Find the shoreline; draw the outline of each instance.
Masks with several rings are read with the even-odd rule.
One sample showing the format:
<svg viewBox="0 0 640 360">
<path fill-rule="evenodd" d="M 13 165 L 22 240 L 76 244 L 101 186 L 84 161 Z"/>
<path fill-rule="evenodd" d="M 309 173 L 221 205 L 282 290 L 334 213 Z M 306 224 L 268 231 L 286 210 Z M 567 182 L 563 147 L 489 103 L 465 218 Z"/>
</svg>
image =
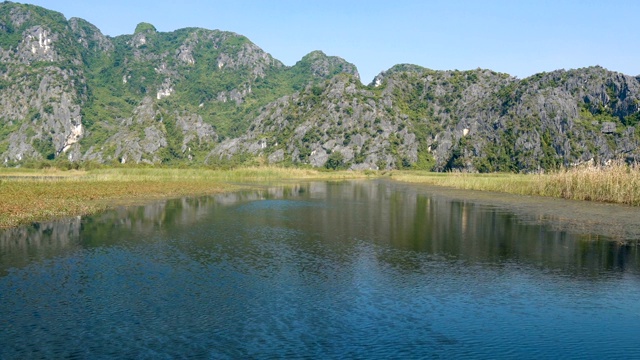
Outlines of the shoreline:
<svg viewBox="0 0 640 360">
<path fill-rule="evenodd" d="M 590 234 L 584 239 L 589 240 L 598 240 L 604 237 L 608 240 L 623 245 L 633 244 L 640 247 L 640 224 L 637 220 L 640 215 L 640 208 L 624 204 L 567 199 L 533 195 L 514 194 L 484 190 L 462 189 L 430 184 L 405 182 L 392 179 L 390 180 L 406 186 L 419 189 L 436 197 L 459 201 L 472 206 L 497 208 L 517 216 L 517 220 L 526 223 L 548 225 L 552 230 L 576 234 Z"/>
<path fill-rule="evenodd" d="M 39 171 L 11 170 L 3 169 L 0 173 L 0 229 L 12 228 L 39 222 L 43 222 L 70 217 L 91 215 L 120 206 L 142 205 L 153 201 L 189 197 L 203 196 L 235 191 L 250 187 L 239 183 L 316 179 L 320 180 L 351 179 L 366 177 L 362 174 L 345 172 L 321 172 L 313 170 L 274 168 L 249 168 L 224 171 L 185 169 L 113 168 L 90 171 L 67 171 L 53 170 Z"/>
<path fill-rule="evenodd" d="M 541 190 L 540 179 L 547 181 L 555 175 L 477 174 L 445 174 L 414 171 L 365 172 L 343 171 L 325 171 L 271 167 L 261 167 L 230 170 L 146 168 L 115 168 L 86 171 L 0 169 L 0 229 L 12 228 L 39 222 L 51 221 L 68 217 L 91 215 L 121 206 L 143 205 L 154 201 L 188 197 L 205 196 L 248 189 L 253 185 L 298 181 L 316 180 L 320 181 L 370 179 L 383 179 L 409 185 L 421 186 L 438 195 L 448 194 L 456 198 L 499 206 L 516 213 L 533 212 L 538 219 L 551 219 L 556 223 L 566 222 L 563 226 L 583 227 L 608 226 L 617 223 L 607 215 L 623 212 L 632 214 L 624 216 L 640 216 L 640 208 L 625 203 L 577 200 L 568 200 L 560 196 L 549 196 L 534 192 Z M 622 230 L 624 240 L 640 238 L 640 229 Z M 574 208 L 569 216 L 549 210 L 549 206 L 557 208 L 564 206 Z M 596 214 L 595 208 L 604 209 L 602 217 Z M 619 224 L 611 228 L 621 233 Z M 518 205 L 524 198 L 526 204 Z M 533 211 L 522 211 L 528 207 Z"/>
<path fill-rule="evenodd" d="M 629 166 L 623 163 L 615 163 L 605 167 L 579 167 L 555 171 L 547 174 L 475 173 L 437 173 L 421 171 L 410 171 L 399 170 L 391 173 L 392 178 L 402 182 L 442 186 L 460 189 L 488 191 L 529 196 L 534 196 L 607 203 L 620 204 L 640 207 L 640 165 Z"/>
</svg>

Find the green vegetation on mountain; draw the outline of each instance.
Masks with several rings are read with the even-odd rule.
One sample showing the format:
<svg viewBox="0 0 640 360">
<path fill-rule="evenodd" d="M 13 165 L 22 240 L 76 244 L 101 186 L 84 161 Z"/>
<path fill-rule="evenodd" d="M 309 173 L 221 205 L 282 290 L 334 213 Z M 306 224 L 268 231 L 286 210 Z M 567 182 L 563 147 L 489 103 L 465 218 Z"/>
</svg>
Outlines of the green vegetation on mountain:
<svg viewBox="0 0 640 360">
<path fill-rule="evenodd" d="M 585 163 L 605 164 L 613 160 L 640 161 L 640 79 L 596 67 L 537 74 L 523 80 L 484 69 L 464 71 L 438 71 L 403 63 L 379 74 L 370 85 L 362 85 L 355 65 L 315 50 L 289 68 L 241 35 L 226 31 L 189 28 L 160 33 L 152 24 L 140 23 L 131 35 L 107 37 L 89 22 L 35 6 L 4 2 L 0 7 L 0 159 L 6 167 L 42 161 L 184 165 L 210 165 L 226 167 L 241 164 L 264 163 L 331 168 L 499 172 L 537 172 Z"/>
</svg>

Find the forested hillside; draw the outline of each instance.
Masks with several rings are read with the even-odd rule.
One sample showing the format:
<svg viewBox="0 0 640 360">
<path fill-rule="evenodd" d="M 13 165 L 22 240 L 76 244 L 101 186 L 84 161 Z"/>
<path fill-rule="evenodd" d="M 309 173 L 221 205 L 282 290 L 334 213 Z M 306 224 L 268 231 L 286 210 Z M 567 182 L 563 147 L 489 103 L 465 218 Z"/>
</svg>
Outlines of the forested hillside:
<svg viewBox="0 0 640 360">
<path fill-rule="evenodd" d="M 362 84 L 355 66 L 338 57 L 327 56 L 320 51 L 311 52 L 293 66 L 286 66 L 240 34 L 191 27 L 170 32 L 158 32 L 152 24 L 140 23 L 131 35 L 107 37 L 89 22 L 35 6 L 6 2 L 0 4 L 0 157 L 5 167 L 44 161 L 122 163 L 235 165 L 262 162 L 335 168 L 372 169 L 409 168 L 448 170 L 529 172 L 592 161 L 602 164 L 615 159 L 640 161 L 640 79 L 597 67 L 545 73 L 522 79 L 484 69 L 466 71 L 435 71 L 415 65 L 397 65 L 377 76 L 370 85 Z"/>
</svg>

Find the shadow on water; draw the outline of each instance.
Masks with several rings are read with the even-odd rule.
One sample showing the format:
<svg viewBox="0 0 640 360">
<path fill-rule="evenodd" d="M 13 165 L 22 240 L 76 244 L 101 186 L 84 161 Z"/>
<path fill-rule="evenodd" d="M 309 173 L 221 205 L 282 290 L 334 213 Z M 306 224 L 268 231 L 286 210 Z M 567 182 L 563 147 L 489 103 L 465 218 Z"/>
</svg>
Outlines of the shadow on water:
<svg viewBox="0 0 640 360">
<path fill-rule="evenodd" d="M 387 249 L 407 251 L 469 262 L 495 264 L 515 262 L 576 273 L 597 275 L 602 270 L 623 271 L 630 268 L 637 272 L 640 259 L 638 241 L 637 209 L 600 204 L 574 203 L 552 199 L 535 199 L 502 195 L 498 198 L 471 192 L 407 185 L 381 181 L 312 182 L 268 187 L 260 190 L 221 194 L 217 196 L 160 201 L 145 206 L 123 207 L 94 216 L 73 218 L 0 231 L 0 275 L 10 268 L 24 266 L 30 262 L 62 255 L 89 248 L 157 241 L 165 237 L 184 238 L 182 234 L 202 230 L 203 236 L 190 237 L 190 242 L 206 247 L 211 245 L 211 233 L 237 238 L 240 234 L 253 231 L 259 233 L 275 229 L 300 233 L 304 237 L 315 240 L 298 242 L 295 246 L 321 243 L 342 246 L 353 246 L 362 241 Z M 582 213 L 572 206 L 596 208 Z M 393 256 L 387 254 L 380 259 L 393 262 Z M 575 216 L 584 216 L 595 220 L 580 221 Z M 401 266 L 410 266 L 403 254 Z"/>
</svg>

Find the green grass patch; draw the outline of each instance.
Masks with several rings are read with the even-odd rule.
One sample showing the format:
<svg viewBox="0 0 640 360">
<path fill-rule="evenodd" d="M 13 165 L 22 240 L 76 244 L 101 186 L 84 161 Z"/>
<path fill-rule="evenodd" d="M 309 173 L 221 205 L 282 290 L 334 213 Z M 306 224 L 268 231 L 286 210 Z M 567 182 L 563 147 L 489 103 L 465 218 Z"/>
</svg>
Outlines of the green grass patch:
<svg viewBox="0 0 640 360">
<path fill-rule="evenodd" d="M 294 179 L 317 179 L 332 180 L 367 176 L 363 174 L 345 171 L 322 172 L 310 169 L 267 167 L 243 168 L 222 171 L 209 169 L 145 168 L 104 168 L 85 171 L 62 171 L 54 168 L 42 169 L 0 169 L 0 227 L 12 227 L 39 221 L 95 213 L 114 206 L 140 204 L 151 200 L 206 195 L 240 189 L 239 183 L 267 182 Z"/>
</svg>

